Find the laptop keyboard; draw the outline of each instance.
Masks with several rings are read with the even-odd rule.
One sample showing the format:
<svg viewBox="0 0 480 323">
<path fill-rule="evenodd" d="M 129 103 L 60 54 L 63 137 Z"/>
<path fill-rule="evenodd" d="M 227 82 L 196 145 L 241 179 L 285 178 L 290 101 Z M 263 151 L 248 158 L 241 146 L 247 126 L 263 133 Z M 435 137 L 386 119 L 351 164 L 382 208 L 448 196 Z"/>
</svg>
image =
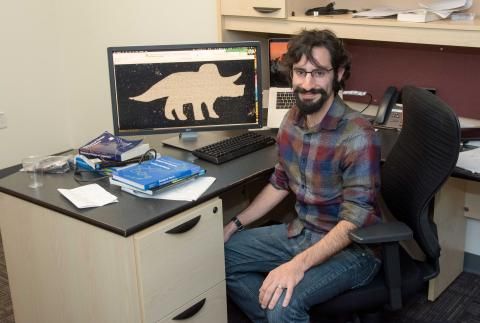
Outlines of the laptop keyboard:
<svg viewBox="0 0 480 323">
<path fill-rule="evenodd" d="M 295 104 L 295 100 L 294 93 L 290 91 L 291 92 L 279 92 L 277 93 L 277 97 L 276 108 L 279 109 L 289 109 Z"/>
</svg>

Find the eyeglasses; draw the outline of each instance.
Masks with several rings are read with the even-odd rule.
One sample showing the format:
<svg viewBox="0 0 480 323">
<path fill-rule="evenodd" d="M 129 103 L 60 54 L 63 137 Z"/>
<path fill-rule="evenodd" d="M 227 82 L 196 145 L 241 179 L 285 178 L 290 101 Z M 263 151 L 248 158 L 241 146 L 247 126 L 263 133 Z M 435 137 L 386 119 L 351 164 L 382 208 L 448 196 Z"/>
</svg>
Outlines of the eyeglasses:
<svg viewBox="0 0 480 323">
<path fill-rule="evenodd" d="M 306 75 L 309 74 L 316 80 L 320 80 L 324 78 L 329 72 L 333 70 L 333 67 L 329 69 L 320 68 L 309 71 L 305 71 L 304 69 L 298 68 L 294 68 L 293 70 L 293 74 L 297 77 L 301 79 L 307 78 L 306 77 Z"/>
</svg>

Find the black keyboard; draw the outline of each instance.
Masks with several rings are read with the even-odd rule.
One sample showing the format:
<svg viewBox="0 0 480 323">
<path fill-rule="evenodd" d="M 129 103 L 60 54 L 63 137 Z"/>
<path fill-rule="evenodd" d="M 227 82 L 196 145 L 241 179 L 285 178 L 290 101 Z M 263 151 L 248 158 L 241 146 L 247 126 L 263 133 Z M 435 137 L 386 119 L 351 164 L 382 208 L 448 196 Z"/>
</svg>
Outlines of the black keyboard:
<svg viewBox="0 0 480 323">
<path fill-rule="evenodd" d="M 275 139 L 271 137 L 252 132 L 247 132 L 247 133 L 232 137 L 197 149 L 191 153 L 199 158 L 200 158 L 216 164 L 220 164 L 271 145 L 275 144 Z"/>
</svg>

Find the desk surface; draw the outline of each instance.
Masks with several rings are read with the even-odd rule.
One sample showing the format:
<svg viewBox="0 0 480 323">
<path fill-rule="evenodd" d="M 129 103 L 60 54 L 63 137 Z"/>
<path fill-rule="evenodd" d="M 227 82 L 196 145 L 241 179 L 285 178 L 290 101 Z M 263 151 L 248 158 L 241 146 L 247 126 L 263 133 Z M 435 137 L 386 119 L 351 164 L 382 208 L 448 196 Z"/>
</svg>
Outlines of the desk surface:
<svg viewBox="0 0 480 323">
<path fill-rule="evenodd" d="M 277 160 L 277 151 L 275 146 L 271 146 L 253 153 L 249 154 L 220 165 L 216 165 L 199 159 L 194 162 L 207 170 L 207 176 L 212 176 L 217 179 L 210 188 L 195 202 L 148 199 L 139 198 L 124 192 L 118 186 L 110 186 L 107 179 L 96 182 L 117 197 L 119 202 L 96 208 L 78 209 L 61 195 L 56 188 L 72 189 L 81 185 L 73 179 L 73 172 L 65 174 L 43 174 L 43 187 L 36 189 L 28 188 L 29 174 L 18 172 L 4 178 L 0 179 L 0 191 L 56 211 L 123 236 L 128 236 L 203 202 L 217 196 L 234 187 L 243 184 L 260 177 L 268 178 Z M 398 135 L 397 130 L 381 129 L 378 131 L 382 142 L 382 161 L 387 156 L 394 144 Z M 163 146 L 159 150 L 162 154 L 185 160 L 190 160 L 195 157 L 188 152 Z M 457 168 L 452 175 L 471 180 L 480 181 L 480 177 Z"/>
<path fill-rule="evenodd" d="M 236 159 L 221 165 L 216 165 L 199 159 L 194 162 L 207 170 L 207 176 L 212 176 L 217 179 L 208 190 L 195 202 L 148 199 L 139 198 L 122 191 L 119 187 L 110 185 L 107 179 L 96 182 L 118 198 L 119 202 L 96 208 L 78 209 L 61 195 L 56 188 L 72 189 L 81 185 L 73 179 L 73 171 L 66 174 L 47 174 L 43 175 L 44 186 L 35 190 L 28 187 L 29 177 L 27 173 L 17 172 L 0 180 L 0 191 L 48 208 L 123 236 L 128 236 L 176 214 L 221 194 L 233 187 L 262 176 L 268 177 L 277 159 L 277 154 L 275 146 L 271 146 L 256 152 Z M 169 148 L 164 146 L 159 149 L 162 154 L 185 160 L 193 158 L 190 153 L 176 149 Z"/>
</svg>

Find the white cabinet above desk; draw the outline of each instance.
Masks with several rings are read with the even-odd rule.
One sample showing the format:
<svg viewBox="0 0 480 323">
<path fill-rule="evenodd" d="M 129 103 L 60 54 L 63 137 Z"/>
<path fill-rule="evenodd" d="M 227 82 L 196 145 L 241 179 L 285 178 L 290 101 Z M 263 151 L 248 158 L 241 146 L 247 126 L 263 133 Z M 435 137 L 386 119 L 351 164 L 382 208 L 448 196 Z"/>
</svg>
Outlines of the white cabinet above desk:
<svg viewBox="0 0 480 323">
<path fill-rule="evenodd" d="M 221 28 L 224 40 L 231 40 L 229 35 L 225 31 L 251 32 L 269 34 L 297 34 L 301 29 L 324 28 L 330 29 L 342 38 L 351 39 L 438 45 L 473 47 L 480 47 L 480 22 L 478 18 L 471 22 L 454 22 L 448 19 L 426 23 L 416 23 L 398 22 L 395 18 L 379 19 L 353 18 L 351 14 L 313 17 L 304 15 L 305 10 L 317 6 L 323 6 L 327 4 L 322 2 L 282 0 L 269 1 L 251 0 L 244 2 L 238 2 L 234 0 L 220 0 Z M 350 8 L 384 6 L 389 5 L 378 1 L 336 1 L 336 8 Z M 400 6 L 419 7 L 415 2 L 407 1 L 401 4 L 391 2 L 391 6 Z M 469 11 L 474 12 L 479 9 L 472 7 Z M 294 11 L 295 16 L 291 16 Z"/>
<path fill-rule="evenodd" d="M 302 29 L 325 28 L 334 31 L 339 37 L 349 39 L 383 41 L 408 43 L 474 47 L 480 47 L 480 24 L 477 19 L 473 24 L 454 23 L 447 20 L 427 23 L 426 24 L 398 22 L 394 19 L 375 20 L 362 18 L 351 18 L 351 15 L 340 15 L 342 16 L 314 17 L 291 17 L 284 19 L 275 19 L 260 17 L 223 16 L 224 30 L 233 31 L 258 32 L 276 34 L 294 34 Z"/>
</svg>

